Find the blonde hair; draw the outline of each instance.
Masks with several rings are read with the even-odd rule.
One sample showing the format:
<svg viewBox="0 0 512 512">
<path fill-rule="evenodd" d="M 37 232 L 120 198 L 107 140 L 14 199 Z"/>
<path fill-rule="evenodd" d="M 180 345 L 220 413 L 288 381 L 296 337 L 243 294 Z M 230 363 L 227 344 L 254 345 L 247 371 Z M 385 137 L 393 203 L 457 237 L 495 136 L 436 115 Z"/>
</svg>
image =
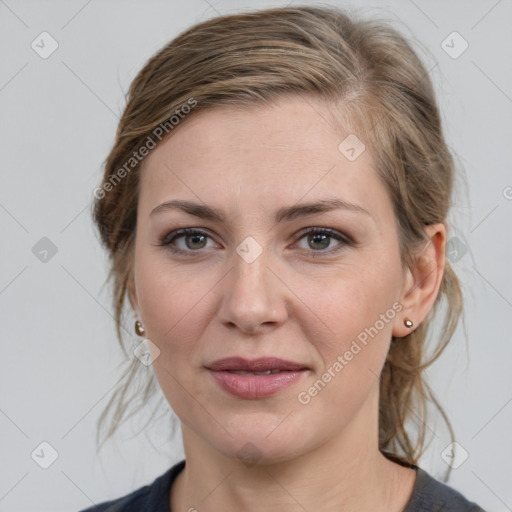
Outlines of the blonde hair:
<svg viewBox="0 0 512 512">
<path fill-rule="evenodd" d="M 106 160 L 102 187 L 103 192 L 95 197 L 93 217 L 112 264 L 108 278 L 113 284 L 117 336 L 123 349 L 122 322 L 133 261 L 140 164 L 135 165 L 119 179 L 119 171 L 158 128 L 166 123 L 172 136 L 169 119 L 193 98 L 196 104 L 183 123 L 198 111 L 225 105 L 238 106 L 270 104 L 285 95 L 297 94 L 339 105 L 368 147 L 372 149 L 376 169 L 387 186 L 396 215 L 403 266 L 409 264 L 413 249 L 425 240 L 425 225 L 446 221 L 454 178 L 454 162 L 444 139 L 433 87 L 425 67 L 404 37 L 387 23 L 373 20 L 357 20 L 336 8 L 294 7 L 271 9 L 219 17 L 197 24 L 177 37 L 154 55 L 133 80 L 127 96 L 127 104 L 119 123 L 115 142 Z M 426 383 L 423 372 L 441 353 L 452 337 L 462 309 L 462 296 L 457 278 L 447 261 L 438 299 L 425 321 L 406 337 L 392 342 L 381 376 L 379 416 L 379 449 L 390 459 L 416 465 L 425 448 L 425 430 L 428 401 L 440 410 L 453 439 L 451 424 Z M 142 366 L 137 359 L 132 357 L 122 385 L 113 395 L 98 423 L 98 431 L 112 414 L 106 439 L 117 429 L 137 393 L 127 396 Z M 428 333 L 433 319 L 444 297 L 445 313 L 442 334 L 432 356 L 425 361 Z M 157 389 L 152 374 L 132 415 Z M 419 418 L 419 429 L 413 438 L 405 429 L 412 414 Z"/>
</svg>

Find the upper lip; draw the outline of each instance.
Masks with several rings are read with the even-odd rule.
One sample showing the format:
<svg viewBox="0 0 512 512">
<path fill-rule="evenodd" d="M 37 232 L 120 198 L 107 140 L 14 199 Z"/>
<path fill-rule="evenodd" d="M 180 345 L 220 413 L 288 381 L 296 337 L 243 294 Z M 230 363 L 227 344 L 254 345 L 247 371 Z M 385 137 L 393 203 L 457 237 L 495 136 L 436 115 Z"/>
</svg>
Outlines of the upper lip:
<svg viewBox="0 0 512 512">
<path fill-rule="evenodd" d="M 285 370 L 289 371 L 306 369 L 306 367 L 302 364 L 273 357 L 266 357 L 250 360 L 240 357 L 230 357 L 214 361 L 213 363 L 206 365 L 207 368 L 214 371 L 240 371 L 259 372 L 271 370 Z"/>
</svg>

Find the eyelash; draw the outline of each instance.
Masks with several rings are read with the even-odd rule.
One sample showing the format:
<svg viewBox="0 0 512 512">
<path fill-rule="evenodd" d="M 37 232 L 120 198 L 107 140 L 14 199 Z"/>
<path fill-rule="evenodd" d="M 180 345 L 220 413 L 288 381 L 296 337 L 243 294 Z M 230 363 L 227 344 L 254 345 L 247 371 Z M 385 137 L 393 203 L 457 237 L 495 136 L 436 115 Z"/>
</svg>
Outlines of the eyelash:
<svg viewBox="0 0 512 512">
<path fill-rule="evenodd" d="M 311 228 L 307 228 L 298 233 L 298 241 L 309 235 L 326 235 L 340 243 L 333 248 L 324 250 L 306 250 L 314 255 L 331 255 L 340 251 L 346 246 L 354 246 L 355 242 L 350 237 L 330 228 L 324 228 L 315 227 Z M 163 246 L 168 250 L 175 254 L 183 254 L 189 256 L 193 256 L 201 252 L 203 249 L 193 250 L 192 249 L 186 250 L 178 249 L 170 244 L 181 238 L 190 235 L 201 235 L 212 238 L 208 232 L 198 228 L 184 228 L 169 233 L 159 240 L 160 243 L 157 245 Z"/>
</svg>

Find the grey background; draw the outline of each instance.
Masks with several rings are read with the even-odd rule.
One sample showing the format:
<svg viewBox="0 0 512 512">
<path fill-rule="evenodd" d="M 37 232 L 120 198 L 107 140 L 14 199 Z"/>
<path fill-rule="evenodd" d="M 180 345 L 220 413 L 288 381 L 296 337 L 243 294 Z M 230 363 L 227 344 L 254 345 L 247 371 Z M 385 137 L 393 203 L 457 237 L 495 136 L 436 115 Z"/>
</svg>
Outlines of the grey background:
<svg viewBox="0 0 512 512">
<path fill-rule="evenodd" d="M 0 511 L 70 511 L 119 496 L 149 482 L 183 456 L 179 435 L 173 445 L 167 442 L 168 423 L 165 419 L 137 434 L 138 421 L 124 427 L 118 437 L 95 455 L 95 423 L 120 376 L 121 354 L 116 342 L 108 289 L 104 285 L 107 261 L 98 243 L 89 214 L 93 189 L 99 184 L 103 161 L 111 146 L 127 88 L 141 66 L 157 50 L 186 27 L 215 15 L 290 3 L 277 1 L 241 2 L 219 0 L 161 1 L 28 1 L 0 0 L 0 127 L 1 153 L 0 223 L 1 233 L 0 306 L 2 337 L 0 365 Z M 452 420 L 457 440 L 470 455 L 452 474 L 449 484 L 490 511 L 512 510 L 512 379 L 511 375 L 512 225 L 511 121 L 512 115 L 512 3 L 508 1 L 398 1 L 374 2 L 331 2 L 397 20 L 401 28 L 429 50 L 424 56 L 438 92 L 448 142 L 468 176 L 454 205 L 451 248 L 460 250 L 451 256 L 464 285 L 467 336 L 459 329 L 448 350 L 429 372 L 432 386 Z M 434 439 L 420 465 L 439 479 L 447 468 L 441 454 L 450 440 L 440 422 L 432 418 L 427 426 Z M 58 459 L 47 469 L 40 468 L 30 455 L 45 440 L 58 452 Z M 456 59 L 447 54 L 441 43 L 455 30 L 470 44 L 467 50 Z M 30 46 L 46 30 L 58 43 L 58 49 L 45 60 Z M 41 261 L 41 240 L 46 236 L 58 250 Z M 460 50 L 461 40 L 449 44 Z"/>
</svg>

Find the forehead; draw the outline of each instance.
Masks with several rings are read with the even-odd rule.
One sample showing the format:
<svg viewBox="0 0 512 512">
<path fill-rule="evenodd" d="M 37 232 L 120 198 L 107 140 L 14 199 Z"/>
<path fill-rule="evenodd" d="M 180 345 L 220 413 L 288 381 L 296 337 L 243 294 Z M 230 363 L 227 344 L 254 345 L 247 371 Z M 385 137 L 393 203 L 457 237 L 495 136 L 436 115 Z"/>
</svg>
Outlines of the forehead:
<svg viewBox="0 0 512 512">
<path fill-rule="evenodd" d="M 255 153 L 263 157 L 267 154 L 267 150 L 306 153 L 317 151 L 324 152 L 330 146 L 337 150 L 338 143 L 351 133 L 350 129 L 337 123 L 333 114 L 333 107 L 317 98 L 288 95 L 280 98 L 270 104 L 257 103 L 238 106 L 224 105 L 194 111 L 183 119 L 166 140 L 162 143 L 146 158 L 145 166 L 150 166 L 165 150 L 172 151 L 175 159 L 185 159 L 189 163 L 196 159 L 200 160 L 204 154 L 214 154 L 229 148 L 229 153 L 226 157 L 235 157 L 239 154 Z"/>
<path fill-rule="evenodd" d="M 142 169 L 140 202 L 147 208 L 179 195 L 195 200 L 212 201 L 229 201 L 236 196 L 237 200 L 259 197 L 263 202 L 298 202 L 303 196 L 309 200 L 321 198 L 323 194 L 339 193 L 342 199 L 359 203 L 368 210 L 372 203 L 381 202 L 387 195 L 383 184 L 374 169 L 371 155 L 357 135 L 335 124 L 328 104 L 299 97 L 287 97 L 271 105 L 253 105 L 243 108 L 224 106 L 196 112 L 180 126 L 146 158 Z"/>
</svg>

